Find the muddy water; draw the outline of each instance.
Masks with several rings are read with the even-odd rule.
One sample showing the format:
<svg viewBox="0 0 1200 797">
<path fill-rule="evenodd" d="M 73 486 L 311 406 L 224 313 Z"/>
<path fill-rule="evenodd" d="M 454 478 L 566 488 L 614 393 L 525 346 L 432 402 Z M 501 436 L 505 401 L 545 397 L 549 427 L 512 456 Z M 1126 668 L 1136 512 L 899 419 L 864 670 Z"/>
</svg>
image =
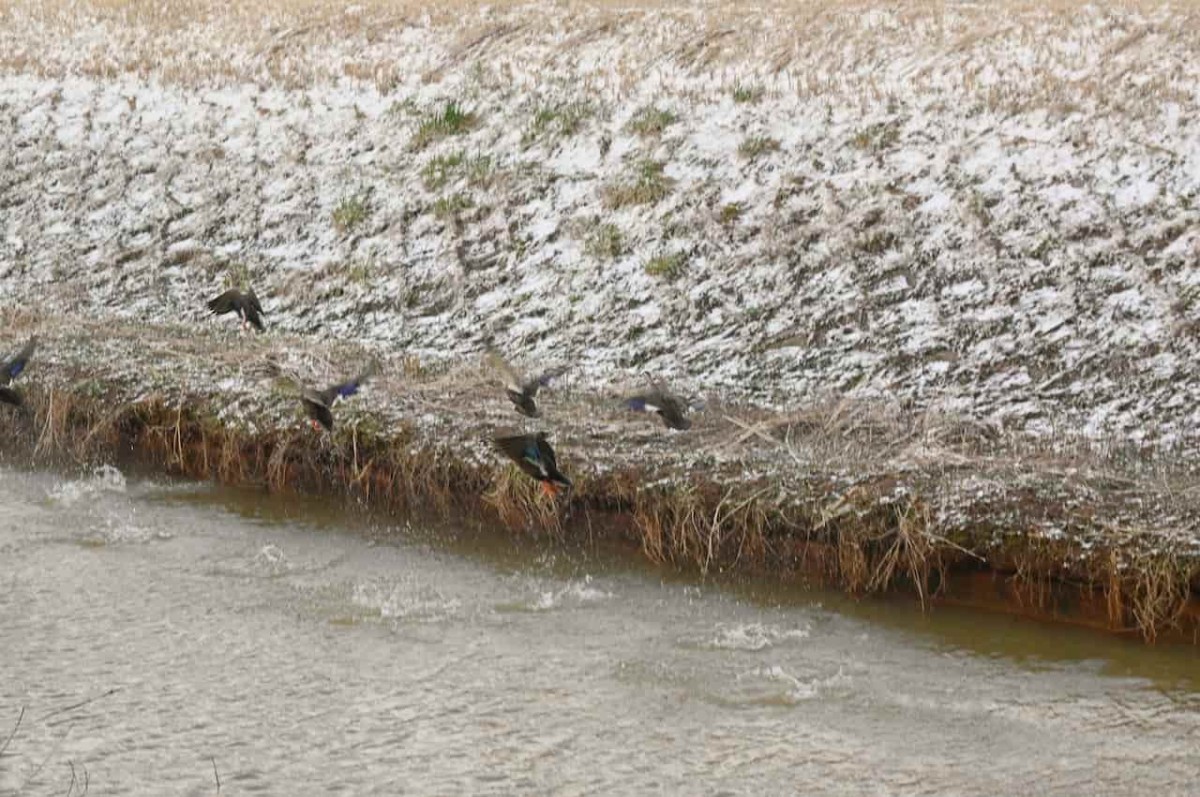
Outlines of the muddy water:
<svg viewBox="0 0 1200 797">
<path fill-rule="evenodd" d="M 1195 794 L 1200 787 L 1200 660 L 1193 648 L 1147 647 L 1080 631 L 944 610 L 926 618 L 906 605 L 851 604 L 828 594 L 777 591 L 764 584 L 706 586 L 663 576 L 627 558 L 599 552 L 554 552 L 501 535 L 448 529 L 385 527 L 311 501 L 274 499 L 255 492 L 137 479 L 109 470 L 82 478 L 0 471 L 0 746 L 26 711 L 0 762 L 0 794 L 64 794 L 87 777 L 90 794 L 200 795 L 223 794 L 989 794 Z"/>
</svg>

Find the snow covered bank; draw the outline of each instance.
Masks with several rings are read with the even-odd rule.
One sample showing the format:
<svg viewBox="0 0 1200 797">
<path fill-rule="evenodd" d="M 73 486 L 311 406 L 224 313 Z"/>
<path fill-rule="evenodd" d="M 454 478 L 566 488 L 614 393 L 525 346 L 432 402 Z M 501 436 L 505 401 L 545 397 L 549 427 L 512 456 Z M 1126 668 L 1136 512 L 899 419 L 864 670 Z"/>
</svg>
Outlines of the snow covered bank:
<svg viewBox="0 0 1200 797">
<path fill-rule="evenodd" d="M 1067 430 L 1192 450 L 1200 436 L 1200 57 L 1195 13 L 1162 5 L 1151 10 L 1021 10 L 997 20 L 972 7 L 940 13 L 833 5 L 800 24 L 784 8 L 749 16 L 748 31 L 721 9 L 616 11 L 601 5 L 556 15 L 553 5 L 464 11 L 457 20 L 375 19 L 380 9 L 354 7 L 306 30 L 267 25 L 239 45 L 232 14 L 159 30 L 135 16 L 49 23 L 18 3 L 5 22 L 10 72 L 0 79 L 1 284 L 7 296 L 79 312 L 156 320 L 202 317 L 201 298 L 226 282 L 249 278 L 266 299 L 279 329 L 372 341 L 434 360 L 472 355 L 486 337 L 531 356 L 574 363 L 580 385 L 645 373 L 685 379 L 700 388 L 788 406 L 828 395 L 877 398 L 960 413 L 1039 433 Z M 131 36 L 140 32 L 162 55 L 139 62 Z M 369 60 L 390 77 L 361 74 Z"/>
</svg>

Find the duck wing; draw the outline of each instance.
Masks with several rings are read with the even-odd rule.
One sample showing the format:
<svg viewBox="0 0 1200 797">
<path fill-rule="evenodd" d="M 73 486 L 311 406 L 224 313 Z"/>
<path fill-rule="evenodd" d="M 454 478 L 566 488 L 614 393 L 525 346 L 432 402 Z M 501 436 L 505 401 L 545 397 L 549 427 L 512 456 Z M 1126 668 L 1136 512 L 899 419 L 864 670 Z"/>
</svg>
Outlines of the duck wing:
<svg viewBox="0 0 1200 797">
<path fill-rule="evenodd" d="M 37 342 L 37 335 L 30 338 L 23 348 L 0 368 L 0 385 L 8 384 L 25 370 L 36 348 Z"/>
<path fill-rule="evenodd" d="M 266 315 L 257 296 L 253 289 L 248 289 L 244 295 L 244 299 L 247 307 L 253 309 L 256 314 L 261 315 Z"/>
<path fill-rule="evenodd" d="M 524 380 L 522 374 L 513 367 L 495 348 L 489 346 L 486 351 L 486 358 L 488 363 L 500 376 L 506 390 L 515 393 L 525 393 Z"/>
<path fill-rule="evenodd" d="M 537 376 L 524 382 L 520 391 L 531 397 L 535 397 L 540 387 L 546 386 L 550 381 L 558 377 L 566 371 L 566 367 L 561 366 L 549 369 Z"/>
<path fill-rule="evenodd" d="M 366 382 L 373 376 L 376 369 L 373 363 L 351 379 L 332 385 L 323 392 L 329 399 L 329 405 L 338 397 L 345 399 L 355 395 Z"/>
<path fill-rule="evenodd" d="M 625 399 L 623 403 L 628 409 L 639 412 L 644 412 L 648 413 L 657 412 L 661 409 L 663 402 L 663 397 L 660 391 L 655 390 L 651 390 L 642 393 L 636 394 Z"/>
<path fill-rule="evenodd" d="M 252 289 L 241 297 L 241 311 L 245 319 L 260 332 L 265 331 L 265 326 L 262 317 L 264 313 L 257 297 Z"/>
<path fill-rule="evenodd" d="M 686 404 L 673 395 L 661 389 L 654 389 L 629 397 L 624 401 L 624 405 L 631 410 L 650 413 L 657 413 L 668 427 L 675 429 L 684 430 L 690 428 L 691 422 L 685 416 Z"/>
<path fill-rule="evenodd" d="M 514 462 L 525 472 L 536 479 L 543 480 L 550 478 L 551 474 L 546 462 L 543 458 L 539 437 L 531 435 L 514 435 L 494 438 L 493 443 L 498 450 Z"/>
<path fill-rule="evenodd" d="M 236 289 L 231 288 L 206 303 L 209 310 L 216 315 L 220 315 L 231 312 L 237 309 L 243 298 L 241 292 Z"/>
<path fill-rule="evenodd" d="M 332 431 L 334 422 L 331 410 L 328 401 L 323 394 L 312 391 L 306 391 L 301 400 L 308 417 L 319 422 L 327 431 Z"/>
<path fill-rule="evenodd" d="M 547 476 L 550 480 L 561 484 L 567 487 L 572 487 L 572 482 L 558 470 L 555 452 L 546 439 L 545 433 L 542 433 L 537 436 L 536 440 L 540 458 L 544 464 Z"/>
<path fill-rule="evenodd" d="M 674 396 L 663 395 L 658 413 L 668 427 L 678 430 L 688 430 L 691 426 L 691 421 L 685 415 L 687 407 L 683 401 Z"/>
</svg>

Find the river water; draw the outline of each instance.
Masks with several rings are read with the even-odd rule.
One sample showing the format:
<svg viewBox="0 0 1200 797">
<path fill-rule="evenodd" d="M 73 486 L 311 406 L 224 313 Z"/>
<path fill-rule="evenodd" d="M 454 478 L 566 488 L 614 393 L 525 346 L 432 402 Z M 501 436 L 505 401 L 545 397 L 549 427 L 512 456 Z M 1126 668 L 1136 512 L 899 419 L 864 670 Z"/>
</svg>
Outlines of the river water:
<svg viewBox="0 0 1200 797">
<path fill-rule="evenodd" d="M 907 603 L 849 602 L 833 594 L 782 589 L 763 583 L 705 585 L 661 573 L 631 557 L 602 550 L 569 551 L 482 530 L 386 524 L 318 501 L 130 476 L 106 468 L 82 477 L 0 470 L 0 747 L 0 794 L 89 794 L 206 795 L 221 794 L 851 794 L 1200 794 L 1200 655 L 1189 647 L 1151 647 L 1082 631 L 942 608 L 925 617 Z"/>
</svg>

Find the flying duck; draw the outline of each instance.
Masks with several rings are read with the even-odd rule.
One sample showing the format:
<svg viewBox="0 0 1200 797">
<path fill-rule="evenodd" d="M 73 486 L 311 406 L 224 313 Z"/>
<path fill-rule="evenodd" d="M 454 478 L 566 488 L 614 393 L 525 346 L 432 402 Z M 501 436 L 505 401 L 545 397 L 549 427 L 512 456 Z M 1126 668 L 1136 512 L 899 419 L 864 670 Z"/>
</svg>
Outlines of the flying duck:
<svg viewBox="0 0 1200 797">
<path fill-rule="evenodd" d="M 248 324 L 253 326 L 260 332 L 265 330 L 262 318 L 264 312 L 256 295 L 251 288 L 244 293 L 234 287 L 207 302 L 207 306 L 214 315 L 220 315 L 234 311 L 242 320 L 242 329 L 246 329 Z"/>
<path fill-rule="evenodd" d="M 527 378 L 519 372 L 494 348 L 488 347 L 486 356 L 489 363 L 501 376 L 507 395 L 519 413 L 530 418 L 539 418 L 540 414 L 534 399 L 539 389 L 564 372 L 565 368 L 556 368 L 548 370 L 533 378 Z"/>
<path fill-rule="evenodd" d="M 679 430 L 688 430 L 691 426 L 691 421 L 685 415 L 689 405 L 684 400 L 670 393 L 661 387 L 655 387 L 647 391 L 627 398 L 624 402 L 624 406 L 633 411 L 652 413 L 657 413 L 667 428 Z"/>
<path fill-rule="evenodd" d="M 333 430 L 332 404 L 339 398 L 344 399 L 354 395 L 375 370 L 372 365 L 352 379 L 338 383 L 319 391 L 313 388 L 305 388 L 301 394 L 301 402 L 314 429 L 324 428 L 329 431 Z"/>
<path fill-rule="evenodd" d="M 570 489 L 573 483 L 558 470 L 554 451 L 547 441 L 545 431 L 532 435 L 528 434 L 496 437 L 493 441 L 496 449 L 512 460 L 527 474 L 541 483 L 543 491 L 552 496 L 556 495 L 560 488 Z"/>
<path fill-rule="evenodd" d="M 37 336 L 33 335 L 22 349 L 11 358 L 0 363 L 0 403 L 4 403 L 19 407 L 23 405 L 23 400 L 21 394 L 13 388 L 9 387 L 13 380 L 23 373 L 36 348 L 37 342 Z"/>
</svg>

